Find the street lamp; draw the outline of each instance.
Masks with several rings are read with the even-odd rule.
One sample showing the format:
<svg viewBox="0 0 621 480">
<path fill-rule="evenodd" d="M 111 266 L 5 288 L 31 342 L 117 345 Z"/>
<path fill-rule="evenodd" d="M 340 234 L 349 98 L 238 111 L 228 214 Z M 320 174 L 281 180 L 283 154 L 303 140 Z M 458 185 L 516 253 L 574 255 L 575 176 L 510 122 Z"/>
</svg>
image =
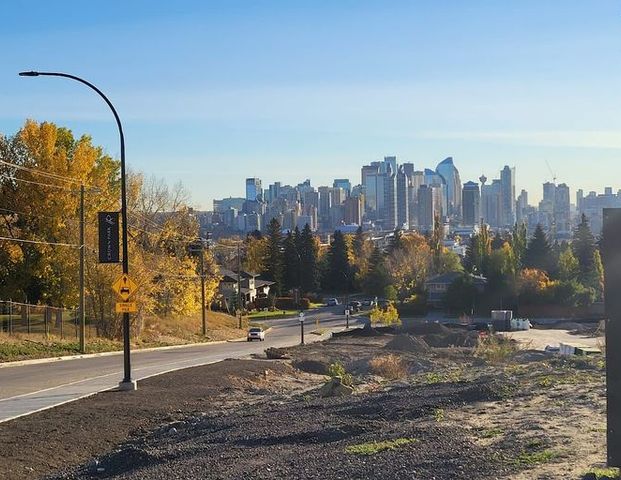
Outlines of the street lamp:
<svg viewBox="0 0 621 480">
<path fill-rule="evenodd" d="M 121 164 L 121 206 L 122 228 L 122 247 L 123 257 L 122 262 L 123 274 L 128 274 L 128 231 L 127 210 L 126 187 L 125 148 L 124 136 L 121 122 L 118 114 L 114 106 L 101 90 L 89 82 L 79 77 L 65 73 L 51 72 L 25 71 L 19 73 L 19 76 L 27 77 L 48 76 L 62 77 L 77 81 L 87 86 L 96 92 L 106 103 L 112 112 L 116 121 L 118 127 L 120 140 Z M 119 390 L 136 390 L 137 384 L 131 377 L 130 344 L 130 330 L 129 313 L 125 312 L 123 316 L 124 360 L 124 377 L 119 386 Z"/>
</svg>

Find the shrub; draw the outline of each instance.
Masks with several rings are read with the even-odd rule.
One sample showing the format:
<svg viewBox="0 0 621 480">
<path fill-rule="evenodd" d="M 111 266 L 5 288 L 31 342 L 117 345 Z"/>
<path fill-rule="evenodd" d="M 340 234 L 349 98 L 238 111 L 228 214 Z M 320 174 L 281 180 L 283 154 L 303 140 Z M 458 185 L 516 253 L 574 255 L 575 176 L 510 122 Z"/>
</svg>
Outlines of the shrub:
<svg viewBox="0 0 621 480">
<path fill-rule="evenodd" d="M 395 306 L 391 303 L 384 309 L 376 306 L 372 309 L 370 313 L 370 317 L 371 323 L 375 324 L 380 323 L 384 325 L 400 325 L 401 323 L 399 318 L 399 314 Z"/>
<path fill-rule="evenodd" d="M 266 297 L 256 297 L 254 301 L 254 305 L 256 309 L 263 309 L 271 307 L 272 305 L 270 298 Z"/>
<path fill-rule="evenodd" d="M 477 346 L 475 349 L 474 355 L 480 358 L 483 358 L 493 363 L 499 363 L 505 361 L 518 351 L 518 346 L 513 340 L 496 335 L 491 335 L 486 337 L 480 338 Z"/>
<path fill-rule="evenodd" d="M 348 386 L 352 386 L 353 382 L 353 378 L 351 374 L 347 373 L 342 363 L 337 361 L 337 362 L 331 364 L 328 368 L 328 375 L 332 378 L 336 377 L 340 377 L 343 384 Z"/>
<path fill-rule="evenodd" d="M 372 372 L 387 379 L 392 380 L 400 379 L 406 377 L 408 373 L 408 368 L 404 361 L 399 357 L 393 354 L 390 354 L 382 356 L 376 357 L 369 361 L 369 365 Z"/>
</svg>

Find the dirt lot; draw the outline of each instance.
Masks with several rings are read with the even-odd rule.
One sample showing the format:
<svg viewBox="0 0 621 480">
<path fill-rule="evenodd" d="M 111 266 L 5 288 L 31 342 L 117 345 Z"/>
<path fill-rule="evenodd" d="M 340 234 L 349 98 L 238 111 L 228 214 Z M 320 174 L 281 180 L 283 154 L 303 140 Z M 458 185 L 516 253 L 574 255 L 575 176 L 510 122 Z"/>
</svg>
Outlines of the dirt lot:
<svg viewBox="0 0 621 480">
<path fill-rule="evenodd" d="M 383 479 L 406 478 L 466 479 L 501 478 L 577 478 L 605 461 L 605 400 L 603 360 L 599 357 L 565 359 L 535 351 L 515 351 L 510 342 L 492 342 L 475 349 L 476 339 L 465 333 L 450 333 L 436 325 L 415 331 L 413 336 L 385 334 L 352 335 L 289 350 L 290 360 L 238 360 L 185 370 L 147 379 L 135 393 L 106 393 L 0 425 L 0 478 L 231 479 Z M 355 390 L 352 396 L 322 398 L 318 393 L 330 365 L 339 361 L 353 378 Z"/>
</svg>

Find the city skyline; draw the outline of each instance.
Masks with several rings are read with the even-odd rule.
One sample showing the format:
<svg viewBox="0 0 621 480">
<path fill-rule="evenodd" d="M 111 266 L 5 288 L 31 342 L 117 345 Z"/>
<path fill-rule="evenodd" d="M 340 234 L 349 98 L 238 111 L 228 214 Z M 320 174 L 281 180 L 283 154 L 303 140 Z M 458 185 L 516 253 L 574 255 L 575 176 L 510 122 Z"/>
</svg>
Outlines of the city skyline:
<svg viewBox="0 0 621 480">
<path fill-rule="evenodd" d="M 104 105 L 79 86 L 50 79 L 32 81 L 17 77 L 17 71 L 33 69 L 64 71 L 85 77 L 104 90 L 117 107 L 125 125 L 129 168 L 186 185 L 197 207 L 208 208 L 213 200 L 236 190 L 239 178 L 274 176 L 288 183 L 311 176 L 318 186 L 344 176 L 352 176 L 359 166 L 391 154 L 416 165 L 434 165 L 449 155 L 459 163 L 462 180 L 475 179 L 505 164 L 519 169 L 516 190 L 528 189 L 534 202 L 541 199 L 540 184 L 553 178 L 544 162 L 548 161 L 559 182 L 600 192 L 605 186 L 599 171 L 621 179 L 621 99 L 616 93 L 621 73 L 616 46 L 620 33 L 617 2 L 521 2 L 510 8 L 480 0 L 443 6 L 433 2 L 295 2 L 269 1 L 256 4 L 235 1 L 222 3 L 190 1 L 174 4 L 137 0 L 130 5 L 113 0 L 98 6 L 67 0 L 31 9 L 11 1 L 2 12 L 5 22 L 0 38 L 6 46 L 0 85 L 0 133 L 13 134 L 28 117 L 72 128 L 76 135 L 88 134 L 112 156 L 120 154 L 114 125 Z"/>
</svg>

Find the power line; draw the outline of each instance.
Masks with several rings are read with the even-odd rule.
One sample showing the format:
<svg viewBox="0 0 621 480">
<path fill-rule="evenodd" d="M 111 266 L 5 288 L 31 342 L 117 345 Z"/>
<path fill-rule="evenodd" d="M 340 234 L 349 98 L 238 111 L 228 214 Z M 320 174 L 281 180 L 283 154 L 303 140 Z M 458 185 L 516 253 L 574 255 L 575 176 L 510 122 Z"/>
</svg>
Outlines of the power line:
<svg viewBox="0 0 621 480">
<path fill-rule="evenodd" d="M 1 160 L 0 159 L 0 164 L 2 164 L 14 168 L 49 178 L 67 182 L 74 183 L 79 185 L 83 183 L 82 181 L 76 178 L 68 177 L 57 174 L 19 165 Z"/>
<path fill-rule="evenodd" d="M 58 189 L 62 190 L 75 192 L 75 189 L 69 187 L 58 185 L 48 184 L 27 180 L 4 174 L 0 174 L 0 177 L 15 181 L 41 186 L 49 187 Z"/>
<path fill-rule="evenodd" d="M 77 244 L 73 244 L 54 242 L 41 241 L 21 239 L 17 238 L 6 237 L 0 236 L 0 240 L 12 241 L 20 243 L 39 244 L 49 245 L 56 246 L 61 246 L 77 248 L 81 248 L 81 246 Z"/>
</svg>

